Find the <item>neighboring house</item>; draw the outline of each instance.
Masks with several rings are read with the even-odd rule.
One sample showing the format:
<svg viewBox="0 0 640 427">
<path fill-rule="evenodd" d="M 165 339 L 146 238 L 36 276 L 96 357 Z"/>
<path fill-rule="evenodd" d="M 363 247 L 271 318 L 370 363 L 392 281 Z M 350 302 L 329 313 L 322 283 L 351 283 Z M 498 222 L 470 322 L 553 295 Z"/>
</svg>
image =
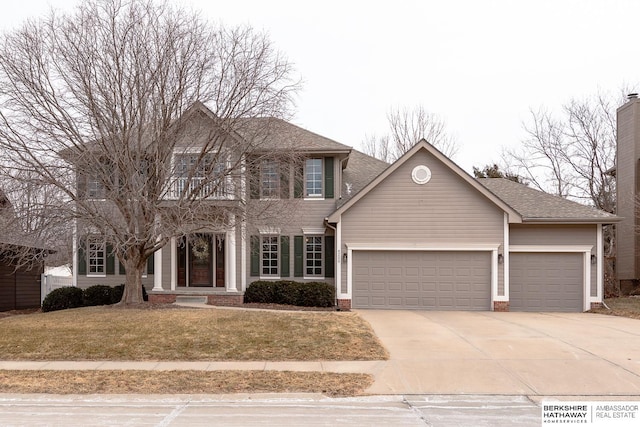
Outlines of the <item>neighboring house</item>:
<svg viewBox="0 0 640 427">
<path fill-rule="evenodd" d="M 617 110 L 617 139 L 616 168 L 612 171 L 616 178 L 616 188 L 617 214 L 622 217 L 622 221 L 616 226 L 616 274 L 622 288 L 628 291 L 640 285 L 640 235 L 639 231 L 640 221 L 638 217 L 640 184 L 640 100 L 636 94 L 630 94 L 627 102 Z"/>
<path fill-rule="evenodd" d="M 503 179 L 474 179 L 427 142 L 421 141 L 391 166 L 342 144 L 277 119 L 255 119 L 274 121 L 267 146 L 295 144 L 304 156 L 300 180 L 293 169 L 265 160 L 256 172 L 260 179 L 250 186 L 248 203 L 278 200 L 295 201 L 295 215 L 283 215 L 281 222 L 249 223 L 217 233 L 202 232 L 182 239 L 174 239 L 151 259 L 144 280 L 152 301 L 174 302 L 178 294 L 203 295 L 213 304 L 241 304 L 243 292 L 253 281 L 281 279 L 327 282 L 336 285 L 337 303 L 343 309 L 354 308 L 529 311 L 584 311 L 603 302 L 603 256 L 602 225 L 618 221 L 616 216 L 557 197 L 551 196 Z M 102 240 L 88 240 L 84 250 L 77 250 L 77 284 L 82 287 L 97 283 L 122 284 L 125 277 Z M 212 114 L 202 105 L 198 106 L 204 118 Z"/>
<path fill-rule="evenodd" d="M 33 245 L 25 243 L 25 238 L 20 236 L 21 233 L 11 232 L 16 228 L 12 219 L 14 215 L 12 204 L 1 190 L 0 193 L 0 311 L 16 310 L 40 307 L 41 299 L 41 279 L 44 269 L 44 261 L 39 261 L 24 263 L 21 255 L 33 254 L 33 250 L 40 255 L 44 250 Z"/>
</svg>

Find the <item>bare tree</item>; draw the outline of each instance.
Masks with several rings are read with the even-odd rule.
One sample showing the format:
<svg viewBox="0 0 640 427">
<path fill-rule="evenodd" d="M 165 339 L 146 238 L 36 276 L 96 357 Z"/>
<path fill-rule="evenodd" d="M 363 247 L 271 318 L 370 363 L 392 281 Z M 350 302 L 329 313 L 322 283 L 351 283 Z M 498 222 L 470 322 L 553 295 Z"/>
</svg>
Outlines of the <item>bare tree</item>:
<svg viewBox="0 0 640 427">
<path fill-rule="evenodd" d="M 383 136 L 366 135 L 363 144 L 363 151 L 367 154 L 382 160 L 389 162 L 395 161 L 421 140 L 425 139 L 449 157 L 454 156 L 458 148 L 455 138 L 446 131 L 446 122 L 436 115 L 425 110 L 423 106 L 418 106 L 412 109 L 404 108 L 393 108 L 387 114 L 389 133 Z"/>
<path fill-rule="evenodd" d="M 506 150 L 503 157 L 506 164 L 510 165 L 512 172 L 522 176 L 533 186 L 543 191 L 578 201 L 612 213 L 616 210 L 614 179 L 609 172 L 616 163 L 616 108 L 620 102 L 618 97 L 601 93 L 582 99 L 573 99 L 564 105 L 559 114 L 552 114 L 547 109 L 531 110 L 531 121 L 523 126 L 529 137 L 515 150 Z M 609 226 L 605 233 L 605 248 L 609 254 L 614 250 L 614 235 Z"/>
<path fill-rule="evenodd" d="M 219 230 L 235 221 L 246 221 L 249 212 L 243 175 L 265 156 L 287 156 L 294 148 L 284 147 L 274 154 L 267 135 L 274 121 L 265 117 L 288 117 L 292 104 L 292 94 L 299 88 L 291 65 L 272 45 L 268 37 L 247 27 L 227 28 L 206 22 L 197 14 L 150 0 L 86 0 L 71 14 L 53 14 L 41 21 L 29 21 L 21 28 L 4 36 L 0 43 L 0 137 L 1 161 L 5 174 L 19 179 L 23 196 L 31 188 L 50 188 L 58 197 L 29 205 L 21 215 L 37 215 L 77 224 L 77 231 L 106 238 L 107 250 L 115 254 L 127 272 L 123 304 L 142 302 L 141 278 L 148 258 L 172 238 L 205 229 Z M 267 207 L 260 205 L 257 215 L 264 213 Z"/>
<path fill-rule="evenodd" d="M 485 165 L 485 167 L 481 169 L 477 167 L 473 166 L 473 173 L 475 178 L 502 178 L 518 183 L 526 184 L 523 178 L 508 171 L 504 171 L 495 163 L 493 164 Z"/>
<path fill-rule="evenodd" d="M 599 94 L 585 99 L 573 99 L 563 106 L 560 114 L 555 115 L 542 108 L 536 111 L 531 110 L 531 121 L 523 126 L 529 137 L 523 141 L 518 149 L 505 151 L 505 162 L 518 174 L 525 177 L 534 187 L 546 192 L 586 203 L 611 213 L 615 210 L 614 190 L 612 178 L 608 171 L 615 166 L 616 142 L 616 128 L 615 109 L 617 105 L 613 97 Z"/>
</svg>

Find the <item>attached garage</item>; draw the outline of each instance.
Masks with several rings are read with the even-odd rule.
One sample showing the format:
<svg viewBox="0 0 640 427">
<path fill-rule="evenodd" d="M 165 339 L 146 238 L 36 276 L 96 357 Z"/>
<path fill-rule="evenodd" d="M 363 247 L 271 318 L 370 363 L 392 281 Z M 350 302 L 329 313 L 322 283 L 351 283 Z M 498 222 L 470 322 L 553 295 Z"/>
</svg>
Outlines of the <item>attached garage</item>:
<svg viewBox="0 0 640 427">
<path fill-rule="evenodd" d="M 584 308 L 584 255 L 580 253 L 525 253 L 510 253 L 510 311 L 547 312 L 582 312 Z"/>
<path fill-rule="evenodd" d="M 354 308 L 411 309 L 452 310 L 491 310 L 491 251 L 373 251 L 359 250 L 353 252 L 353 295 L 352 300 Z"/>
</svg>

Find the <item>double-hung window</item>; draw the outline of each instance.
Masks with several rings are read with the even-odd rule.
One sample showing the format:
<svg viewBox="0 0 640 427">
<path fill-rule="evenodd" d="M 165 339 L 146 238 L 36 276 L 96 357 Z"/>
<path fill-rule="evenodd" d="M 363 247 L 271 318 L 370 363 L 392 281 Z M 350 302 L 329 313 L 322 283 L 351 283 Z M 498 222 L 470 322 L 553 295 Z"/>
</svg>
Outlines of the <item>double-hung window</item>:
<svg viewBox="0 0 640 427">
<path fill-rule="evenodd" d="M 279 277 L 279 240 L 278 236 L 270 235 L 268 236 L 261 236 L 261 276 L 266 277 Z"/>
<path fill-rule="evenodd" d="M 305 236 L 305 265 L 304 276 L 307 277 L 323 277 L 323 236 Z"/>
<path fill-rule="evenodd" d="M 260 165 L 260 198 L 267 199 L 280 198 L 280 169 L 279 162 L 274 160 L 263 160 Z"/>
<path fill-rule="evenodd" d="M 103 238 L 91 236 L 87 238 L 87 275 L 92 276 L 106 276 L 106 244 Z"/>
<path fill-rule="evenodd" d="M 305 165 L 305 198 L 323 198 L 323 162 L 322 158 L 311 158 L 306 160 Z"/>
</svg>

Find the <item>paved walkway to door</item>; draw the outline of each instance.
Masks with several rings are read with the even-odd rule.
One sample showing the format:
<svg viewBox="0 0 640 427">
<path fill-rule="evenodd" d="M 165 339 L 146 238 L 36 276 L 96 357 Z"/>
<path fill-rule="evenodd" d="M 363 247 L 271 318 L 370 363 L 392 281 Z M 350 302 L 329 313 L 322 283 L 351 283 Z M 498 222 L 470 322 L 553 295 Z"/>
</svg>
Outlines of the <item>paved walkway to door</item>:
<svg viewBox="0 0 640 427">
<path fill-rule="evenodd" d="M 446 312 L 395 310 L 354 310 L 369 322 L 382 342 L 390 353 L 390 360 L 377 366 L 374 372 L 375 384 L 366 391 L 372 394 L 418 394 L 425 393 L 448 394 L 474 394 L 609 396 L 640 396 L 640 320 L 584 313 L 509 313 L 487 312 Z"/>
</svg>

